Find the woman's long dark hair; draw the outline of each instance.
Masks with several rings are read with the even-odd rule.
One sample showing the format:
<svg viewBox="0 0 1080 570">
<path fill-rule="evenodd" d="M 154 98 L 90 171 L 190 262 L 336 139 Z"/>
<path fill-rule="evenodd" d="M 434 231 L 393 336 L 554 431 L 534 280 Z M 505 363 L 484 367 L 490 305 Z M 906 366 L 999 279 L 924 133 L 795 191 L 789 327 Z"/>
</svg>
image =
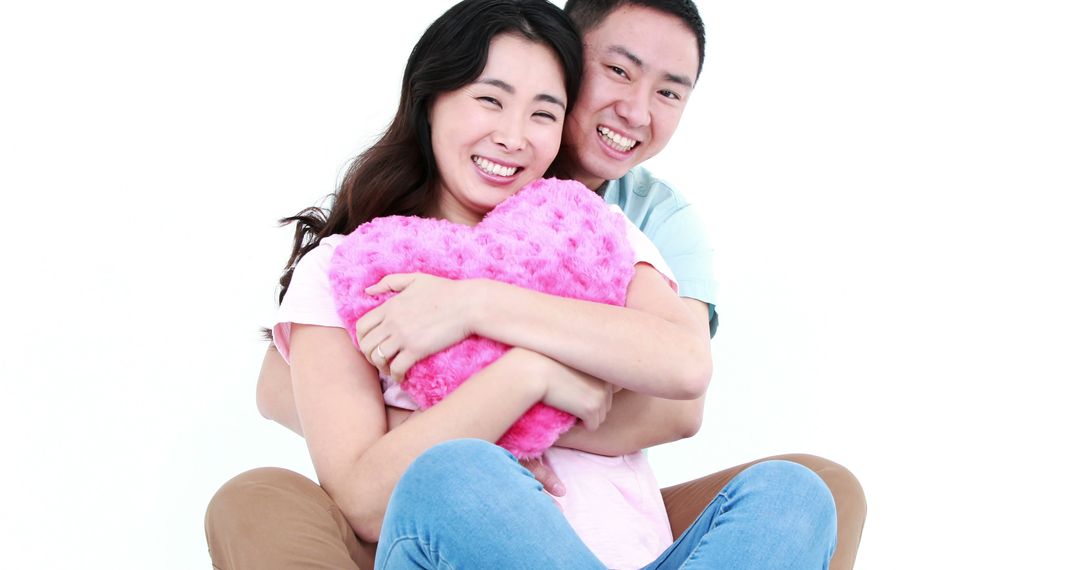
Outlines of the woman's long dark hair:
<svg viewBox="0 0 1080 570">
<path fill-rule="evenodd" d="M 582 71 L 582 43 L 575 27 L 563 11 L 544 0 L 465 0 L 451 8 L 429 27 L 413 49 L 404 73 L 399 109 L 389 127 L 377 142 L 353 160 L 329 209 L 311 207 L 279 221 L 284 225 L 296 223 L 293 249 L 280 281 L 279 303 L 284 297 L 297 262 L 326 236 L 349 233 L 361 224 L 378 217 L 394 215 L 422 215 L 428 213 L 436 197 L 435 192 L 438 175 L 431 140 L 429 109 L 437 95 L 461 88 L 479 77 L 487 63 L 489 46 L 495 37 L 502 34 L 511 34 L 551 47 L 562 65 L 568 99 L 567 114 L 578 92 Z"/>
</svg>

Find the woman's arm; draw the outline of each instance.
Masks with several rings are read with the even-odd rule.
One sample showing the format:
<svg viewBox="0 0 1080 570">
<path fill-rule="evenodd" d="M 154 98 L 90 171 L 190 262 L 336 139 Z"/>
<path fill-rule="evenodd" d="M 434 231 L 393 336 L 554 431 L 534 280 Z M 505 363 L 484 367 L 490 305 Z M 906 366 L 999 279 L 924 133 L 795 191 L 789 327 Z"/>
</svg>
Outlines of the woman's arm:
<svg viewBox="0 0 1080 570">
<path fill-rule="evenodd" d="M 610 404 L 610 390 L 604 383 L 573 374 L 547 358 L 526 350 L 514 349 L 467 381 L 437 405 L 388 432 L 387 417 L 376 372 L 353 347 L 347 334 L 343 329 L 296 324 L 292 330 L 292 382 L 299 421 L 321 484 L 335 501 L 360 537 L 371 542 L 377 539 L 390 492 L 412 459 L 439 442 L 468 436 L 494 441 L 538 400 L 566 410 L 593 428 L 601 423 Z"/>
<path fill-rule="evenodd" d="M 692 436 L 700 428 L 704 406 L 704 397 L 693 400 L 671 400 L 642 395 L 628 390 L 623 390 L 614 395 L 611 409 L 604 422 L 597 430 L 590 431 L 581 426 L 576 426 L 561 437 L 555 445 L 609 456 L 621 455 Z M 258 381 L 257 399 L 260 413 L 302 436 L 303 432 L 293 396 L 289 367 L 272 344 L 268 349 Z M 391 430 L 404 421 L 413 411 L 387 407 L 387 421 Z"/>
<path fill-rule="evenodd" d="M 611 411 L 602 426 L 593 432 L 579 427 L 573 429 L 562 437 L 557 445 L 605 455 L 619 455 L 692 436 L 701 426 L 705 397 L 681 401 L 658 398 L 624 390 L 615 395 Z M 264 358 L 258 381 L 257 402 L 260 413 L 303 436 L 296 409 L 288 365 L 271 344 Z M 704 334 L 708 326 L 708 312 L 705 304 L 695 299 L 682 299 Z"/>
<path fill-rule="evenodd" d="M 265 354 L 257 383 L 257 408 L 263 417 L 277 422 L 302 437 L 303 433 L 299 418 L 293 393 L 290 367 L 281 356 L 274 345 L 270 344 Z M 392 430 L 409 418 L 415 411 L 386 405 L 387 429 Z"/>
<path fill-rule="evenodd" d="M 417 361 L 448 346 L 472 333 L 544 354 L 568 366 L 611 383 L 642 394 L 672 399 L 695 399 L 703 395 L 712 372 L 708 328 L 673 292 L 663 277 L 653 267 L 639 263 L 628 288 L 626 308 L 550 295 L 489 280 L 451 281 L 421 274 L 391 275 L 368 290 L 373 293 L 391 290 L 400 292 L 356 322 L 361 348 L 371 362 L 390 375 L 399 378 Z M 381 355 L 390 360 L 388 367 Z"/>
</svg>

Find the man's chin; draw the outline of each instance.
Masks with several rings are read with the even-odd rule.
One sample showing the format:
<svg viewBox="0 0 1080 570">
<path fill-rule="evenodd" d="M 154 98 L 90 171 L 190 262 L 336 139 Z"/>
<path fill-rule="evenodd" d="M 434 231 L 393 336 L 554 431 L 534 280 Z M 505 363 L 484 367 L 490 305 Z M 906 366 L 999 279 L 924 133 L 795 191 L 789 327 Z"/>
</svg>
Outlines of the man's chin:
<svg viewBox="0 0 1080 570">
<path fill-rule="evenodd" d="M 604 157 L 599 160 L 595 160 L 591 170 L 595 173 L 595 176 L 604 180 L 614 180 L 622 177 L 628 173 L 630 169 L 639 164 L 639 161 L 614 161 L 606 157 Z"/>
</svg>

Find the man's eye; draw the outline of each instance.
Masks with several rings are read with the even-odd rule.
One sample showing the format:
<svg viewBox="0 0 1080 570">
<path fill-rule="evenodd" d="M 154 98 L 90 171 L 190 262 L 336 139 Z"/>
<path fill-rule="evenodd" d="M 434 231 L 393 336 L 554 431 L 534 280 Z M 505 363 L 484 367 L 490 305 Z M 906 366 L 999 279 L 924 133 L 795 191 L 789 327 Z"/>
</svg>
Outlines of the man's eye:
<svg viewBox="0 0 1080 570">
<path fill-rule="evenodd" d="M 681 100 L 681 96 L 679 94 L 669 90 L 662 90 L 658 93 L 664 97 L 676 101 Z"/>
<path fill-rule="evenodd" d="M 609 70 L 610 69 L 616 74 L 623 77 L 626 77 L 627 75 L 626 71 L 620 67 L 612 65 L 613 66 L 609 66 Z"/>
</svg>

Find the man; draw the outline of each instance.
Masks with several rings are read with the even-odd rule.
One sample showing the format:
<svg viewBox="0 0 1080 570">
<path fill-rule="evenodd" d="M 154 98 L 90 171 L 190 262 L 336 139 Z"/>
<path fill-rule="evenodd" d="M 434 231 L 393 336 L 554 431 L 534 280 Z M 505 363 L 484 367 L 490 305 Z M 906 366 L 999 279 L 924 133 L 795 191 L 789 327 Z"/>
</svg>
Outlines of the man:
<svg viewBox="0 0 1080 570">
<path fill-rule="evenodd" d="M 565 9 L 583 33 L 585 66 L 581 90 L 572 113 L 566 119 L 562 151 L 555 167 L 561 178 L 573 178 L 602 194 L 607 202 L 618 205 L 656 245 L 676 276 L 680 294 L 692 312 L 700 316 L 700 335 L 716 333 L 716 285 L 712 274 L 711 253 L 700 216 L 679 193 L 638 165 L 662 150 L 673 135 L 700 74 L 704 57 L 704 26 L 694 4 L 688 0 L 568 0 Z M 705 398 L 688 401 L 662 400 L 623 390 L 616 395 L 606 421 L 593 433 L 576 428 L 560 439 L 560 444 L 600 454 L 618 455 L 691 436 L 700 428 Z M 207 515 L 207 531 L 212 550 L 228 551 L 217 556 L 244 557 L 243 549 L 259 548 L 257 544 L 224 544 L 220 537 L 237 534 L 244 522 L 235 516 L 238 511 L 252 511 L 250 503 L 257 500 L 295 501 L 299 497 L 308 497 L 302 509 L 317 503 L 331 510 L 333 505 L 317 486 L 298 476 L 278 471 L 258 470 L 236 478 L 220 490 Z M 830 568 L 852 568 L 865 516 L 865 500 L 857 480 L 842 466 L 814 456 L 795 455 L 780 457 L 805 465 L 819 474 L 833 492 L 838 514 L 838 543 Z M 662 491 L 675 537 L 689 526 L 716 494 L 749 463 Z M 287 366 L 271 346 L 265 358 L 257 389 L 260 413 L 300 433 Z M 558 478 L 540 462 L 527 465 L 552 493 L 561 494 Z M 350 541 L 348 555 L 359 564 L 369 563 L 363 545 Z M 311 529 L 279 527 L 278 532 L 307 532 Z M 328 531 L 351 535 L 346 524 Z M 408 417 L 403 413 L 389 419 L 392 425 Z"/>
</svg>

